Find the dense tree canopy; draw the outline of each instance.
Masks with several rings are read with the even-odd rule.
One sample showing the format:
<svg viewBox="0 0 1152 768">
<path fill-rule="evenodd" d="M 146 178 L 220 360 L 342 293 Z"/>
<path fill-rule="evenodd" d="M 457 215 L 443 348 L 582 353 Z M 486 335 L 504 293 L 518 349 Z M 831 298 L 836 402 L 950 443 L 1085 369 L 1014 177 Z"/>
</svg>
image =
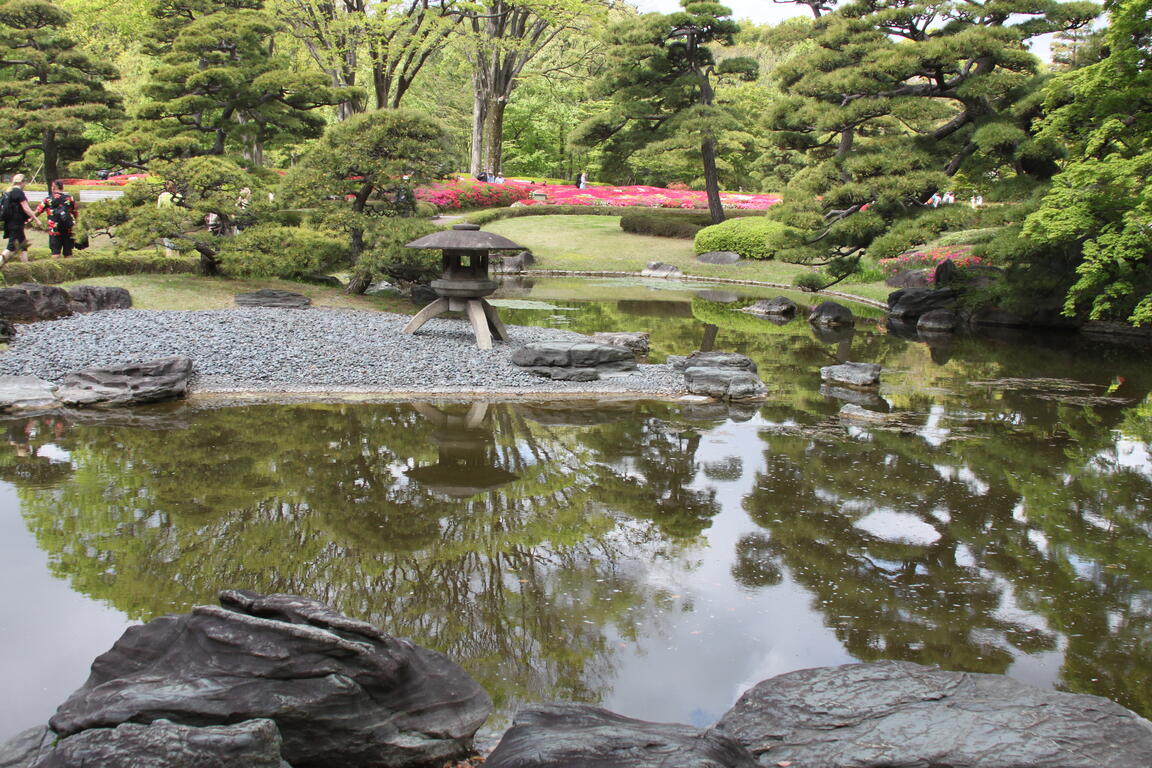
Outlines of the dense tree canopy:
<svg viewBox="0 0 1152 768">
<path fill-rule="evenodd" d="M 21 170 L 39 159 L 43 164 L 45 178 L 49 181 L 59 177 L 62 163 L 78 158 L 91 142 L 90 129 L 109 124 L 121 115 L 118 98 L 106 89 L 105 82 L 117 76 L 116 70 L 84 53 L 68 35 L 69 13 L 47 0 L 10 0 L 0 5 L 0 45 L 4 52 L 0 65 L 0 133 L 4 138 L 0 148 L 0 164 L 6 169 Z"/>
</svg>

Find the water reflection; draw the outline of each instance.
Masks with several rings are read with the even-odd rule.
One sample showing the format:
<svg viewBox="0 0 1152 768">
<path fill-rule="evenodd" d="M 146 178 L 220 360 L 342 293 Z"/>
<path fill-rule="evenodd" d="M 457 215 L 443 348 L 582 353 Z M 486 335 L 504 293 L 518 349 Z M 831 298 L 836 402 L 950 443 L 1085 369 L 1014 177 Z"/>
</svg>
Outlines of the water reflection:
<svg viewBox="0 0 1152 768">
<path fill-rule="evenodd" d="M 772 673 L 851 659 L 901 658 L 953 668 L 1014 674 L 1032 682 L 1105 695 L 1152 715 L 1152 463 L 1152 375 L 1141 355 L 1055 343 L 1020 349 L 957 337 L 943 365 L 925 348 L 864 324 L 849 336 L 824 340 L 802 324 L 778 326 L 695 299 L 691 318 L 660 314 L 651 329 L 662 354 L 689 352 L 701 338 L 700 314 L 716 328 L 718 347 L 753 355 L 773 394 L 758 405 L 551 402 L 197 407 L 182 405 L 7 421 L 8 445 L 0 445 L 0 479 L 15 490 L 22 522 L 70 589 L 140 621 L 212 600 L 220 588 L 307 594 L 458 659 L 492 694 L 504 717 L 525 701 L 595 701 L 632 716 L 708 724 L 748 685 Z M 848 356 L 885 365 L 882 406 L 893 414 L 883 425 L 849 425 L 836 418 L 843 399 L 820 388 L 818 368 Z M 0 738 L 45 716 L 81 679 L 58 690 L 28 692 L 0 710 Z M 565 314 L 604 330 L 645 330 L 643 317 L 605 304 Z M 0 634 L 0 686 L 21 679 L 16 670 L 48 663 Z M 108 646 L 88 647 L 82 625 L 69 634 L 73 655 L 91 658 Z"/>
</svg>

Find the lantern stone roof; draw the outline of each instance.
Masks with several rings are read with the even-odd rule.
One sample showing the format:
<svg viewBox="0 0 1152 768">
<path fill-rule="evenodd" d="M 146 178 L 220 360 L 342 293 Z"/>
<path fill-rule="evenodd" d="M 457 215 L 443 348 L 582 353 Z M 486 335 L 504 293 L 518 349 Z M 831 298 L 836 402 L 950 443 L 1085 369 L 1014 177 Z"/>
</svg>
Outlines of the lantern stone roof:
<svg viewBox="0 0 1152 768">
<path fill-rule="evenodd" d="M 406 247 L 418 249 L 470 250 L 494 250 L 523 249 L 523 247 L 506 238 L 491 232 L 481 231 L 479 225 L 468 223 L 460 223 L 450 229 L 434 233 L 417 239 L 407 244 Z"/>
</svg>

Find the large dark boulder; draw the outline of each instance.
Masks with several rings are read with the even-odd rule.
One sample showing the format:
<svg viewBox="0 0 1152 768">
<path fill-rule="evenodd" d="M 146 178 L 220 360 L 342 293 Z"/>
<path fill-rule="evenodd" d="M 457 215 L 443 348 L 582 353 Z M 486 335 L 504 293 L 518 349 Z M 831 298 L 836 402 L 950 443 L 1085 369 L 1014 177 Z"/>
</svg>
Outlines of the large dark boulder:
<svg viewBox="0 0 1152 768">
<path fill-rule="evenodd" d="M 320 603 L 300 597 L 231 591 L 220 594 L 222 607 L 198 606 L 190 614 L 166 616 L 127 630 L 113 648 L 95 660 L 89 680 L 64 703 L 50 721 L 51 728 L 62 737 L 130 722 L 147 724 L 162 719 L 195 726 L 266 718 L 275 722 L 283 741 L 282 756 L 296 768 L 431 768 L 468 755 L 474 733 L 492 711 L 491 700 L 481 687 L 445 656 L 388 635 L 369 624 L 343 616 Z"/>
<path fill-rule="evenodd" d="M 1126 768 L 1152 765 L 1152 724 L 1123 707 L 1104 698 L 1036 689 L 1006 676 L 944 671 L 907 662 L 888 661 L 802 670 L 763 681 L 744 694 L 715 728 L 749 748 L 762 766 L 794 765 L 833 768 Z"/>
<path fill-rule="evenodd" d="M 581 704 L 554 704 L 529 708 L 518 713 L 513 723 L 484 764 L 488 768 L 753 768 L 757 765 L 749 752 L 727 737 L 685 725 L 648 722 L 624 717 L 600 708 Z"/>
<path fill-rule="evenodd" d="M 116 309 L 130 309 L 133 304 L 130 293 L 122 287 L 110 287 L 81 285 L 69 288 L 70 304 L 73 313 L 85 313 Z"/>
<path fill-rule="evenodd" d="M 55 319 L 73 314 L 69 292 L 57 286 L 28 283 L 22 283 L 12 287 L 0 289 L 0 317 L 11 321 L 30 322 Z"/>
<path fill-rule="evenodd" d="M 855 319 L 851 310 L 838 303 L 830 301 L 825 301 L 813 308 L 810 312 L 808 318 L 809 323 L 828 326 L 849 326 L 854 325 Z"/>
<path fill-rule="evenodd" d="M 946 309 L 952 309 L 962 292 L 953 288 L 943 288 L 939 289 L 911 289 L 895 291 L 888 296 L 889 315 L 899 318 L 915 318 L 935 310 Z"/>
<path fill-rule="evenodd" d="M 112 728 L 95 728 L 44 746 L 29 755 L 25 762 L 10 764 L 12 768 L 76 768 L 80 766 L 106 766 L 118 768 L 250 768 L 291 768 L 281 757 L 281 736 L 271 720 L 251 720 L 231 725 L 195 727 L 159 720 L 147 725 L 128 723 Z"/>
<path fill-rule="evenodd" d="M 88 368 L 66 374 L 55 396 L 65 403 L 75 405 L 125 405 L 175 399 L 185 396 L 190 378 L 193 372 L 193 363 L 188 357 L 173 356 L 152 361 L 113 366 Z"/>
<path fill-rule="evenodd" d="M 929 311 L 920 316 L 916 324 L 917 331 L 934 332 L 951 332 L 959 325 L 959 317 L 955 311 L 943 309 Z"/>
</svg>

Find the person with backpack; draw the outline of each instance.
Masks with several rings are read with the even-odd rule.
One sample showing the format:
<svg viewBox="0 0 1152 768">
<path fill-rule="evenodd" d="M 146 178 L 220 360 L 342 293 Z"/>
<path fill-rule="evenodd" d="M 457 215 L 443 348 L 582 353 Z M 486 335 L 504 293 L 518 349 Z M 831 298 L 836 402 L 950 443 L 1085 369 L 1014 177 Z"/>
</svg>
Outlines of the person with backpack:
<svg viewBox="0 0 1152 768">
<path fill-rule="evenodd" d="M 7 262 L 13 253 L 20 250 L 20 261 L 28 262 L 28 241 L 24 229 L 26 221 L 31 220 L 40 226 L 38 217 L 30 208 L 24 191 L 25 179 L 24 174 L 18 173 L 12 177 L 11 186 L 0 197 L 0 220 L 3 224 L 5 237 L 7 244 L 0 256 L 0 267 Z"/>
<path fill-rule="evenodd" d="M 64 184 L 60 179 L 52 180 L 49 195 L 39 204 L 34 213 L 38 217 L 41 212 L 47 211 L 49 249 L 52 259 L 68 258 L 72 256 L 75 243 L 73 235 L 77 214 L 76 202 L 72 196 L 64 192 Z"/>
</svg>

